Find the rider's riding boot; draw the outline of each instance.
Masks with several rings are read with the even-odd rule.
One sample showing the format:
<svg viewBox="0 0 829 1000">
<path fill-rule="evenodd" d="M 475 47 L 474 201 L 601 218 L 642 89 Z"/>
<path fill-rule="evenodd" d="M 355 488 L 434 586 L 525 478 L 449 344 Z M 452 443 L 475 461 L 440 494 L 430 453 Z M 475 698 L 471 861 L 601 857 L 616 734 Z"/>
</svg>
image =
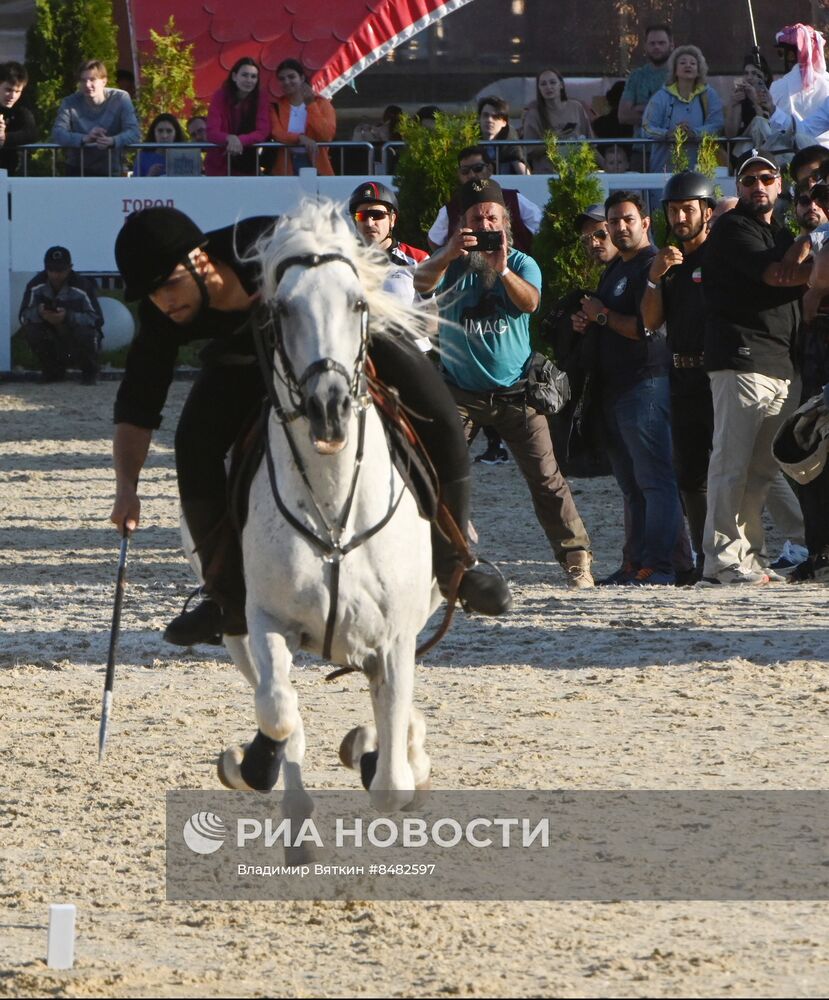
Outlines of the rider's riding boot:
<svg viewBox="0 0 829 1000">
<path fill-rule="evenodd" d="M 458 597 L 465 609 L 486 615 L 497 616 L 506 613 L 512 607 L 512 598 L 506 581 L 498 574 L 485 572 L 473 565 L 464 571 L 458 589 Z M 434 524 L 432 529 L 433 569 L 441 592 L 446 596 L 451 579 L 457 568 L 464 565 L 462 554 Z M 470 482 L 468 478 L 440 484 L 440 498 L 451 514 L 465 539 L 467 538 Z"/>
<path fill-rule="evenodd" d="M 197 588 L 189 597 L 181 613 L 168 623 L 163 635 L 164 640 L 176 645 L 187 646 L 203 643 L 215 645 L 221 644 L 222 628 L 222 610 L 219 604 L 207 596 L 204 588 Z M 203 600 L 191 610 L 187 610 L 191 600 L 197 596 L 203 596 Z"/>
<path fill-rule="evenodd" d="M 182 612 L 169 623 L 164 633 L 165 640 L 177 645 L 188 646 L 200 643 L 220 644 L 222 635 L 243 635 L 248 632 L 244 613 L 245 591 L 240 540 L 228 516 L 217 522 L 211 505 L 190 502 L 181 504 L 201 562 L 205 586 L 191 594 Z M 196 593 L 205 598 L 194 608 L 188 611 L 187 606 Z"/>
</svg>

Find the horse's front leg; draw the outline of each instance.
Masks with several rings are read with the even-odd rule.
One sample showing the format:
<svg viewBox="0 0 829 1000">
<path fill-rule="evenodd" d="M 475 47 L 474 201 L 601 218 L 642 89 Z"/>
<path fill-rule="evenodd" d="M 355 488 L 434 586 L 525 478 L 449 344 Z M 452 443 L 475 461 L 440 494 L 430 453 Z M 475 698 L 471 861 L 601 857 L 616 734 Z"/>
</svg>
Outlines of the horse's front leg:
<svg viewBox="0 0 829 1000">
<path fill-rule="evenodd" d="M 268 791 L 276 784 L 283 762 L 287 760 L 290 765 L 286 772 L 286 788 L 303 795 L 300 769 L 305 747 L 304 733 L 297 707 L 297 697 L 289 678 L 295 637 L 283 633 L 281 623 L 273 616 L 259 608 L 252 608 L 248 604 L 249 644 L 256 670 L 255 703 L 258 731 L 254 739 L 243 751 L 226 751 L 220 764 L 220 779 L 232 787 Z"/>
<path fill-rule="evenodd" d="M 412 709 L 415 641 L 413 637 L 409 639 L 398 638 L 389 648 L 378 651 L 376 663 L 369 677 L 378 745 L 377 768 L 369 788 L 374 807 L 380 811 L 389 812 L 402 808 L 413 799 L 415 792 L 415 777 L 408 758 L 409 727 Z"/>
</svg>

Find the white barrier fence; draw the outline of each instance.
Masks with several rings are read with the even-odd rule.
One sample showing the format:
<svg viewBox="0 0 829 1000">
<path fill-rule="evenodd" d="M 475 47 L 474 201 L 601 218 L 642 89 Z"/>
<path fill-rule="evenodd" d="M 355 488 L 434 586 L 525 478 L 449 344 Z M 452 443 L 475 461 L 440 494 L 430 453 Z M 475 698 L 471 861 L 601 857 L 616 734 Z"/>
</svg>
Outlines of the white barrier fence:
<svg viewBox="0 0 829 1000">
<path fill-rule="evenodd" d="M 11 370 L 11 335 L 17 328 L 20 302 L 26 282 L 43 268 L 43 254 L 50 245 L 65 245 L 71 252 L 76 271 L 97 273 L 115 272 L 114 241 L 126 217 L 133 211 L 151 205 L 172 205 L 187 213 L 206 231 L 252 215 L 277 215 L 293 209 L 303 197 L 324 196 L 344 202 L 360 180 L 355 176 L 319 177 L 314 169 L 304 169 L 298 177 L 102 178 L 10 178 L 0 170 L 0 373 Z M 601 174 L 596 174 L 605 192 L 617 189 L 661 191 L 667 177 L 660 174 Z M 542 207 L 548 200 L 548 175 L 498 177 L 504 187 L 515 188 Z M 733 179 L 723 177 L 718 180 L 726 194 L 733 190 Z M 392 186 L 390 176 L 372 178 Z"/>
</svg>

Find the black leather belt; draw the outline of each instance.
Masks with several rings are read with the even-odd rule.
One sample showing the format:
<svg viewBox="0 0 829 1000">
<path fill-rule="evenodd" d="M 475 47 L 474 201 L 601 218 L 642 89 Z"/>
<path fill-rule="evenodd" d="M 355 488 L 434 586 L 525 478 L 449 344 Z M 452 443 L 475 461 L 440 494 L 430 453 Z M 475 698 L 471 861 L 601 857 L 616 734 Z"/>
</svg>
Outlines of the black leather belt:
<svg viewBox="0 0 829 1000">
<path fill-rule="evenodd" d="M 675 354 L 672 355 L 673 367 L 678 369 L 693 368 L 702 368 L 704 365 L 704 354 L 688 355 Z"/>
</svg>

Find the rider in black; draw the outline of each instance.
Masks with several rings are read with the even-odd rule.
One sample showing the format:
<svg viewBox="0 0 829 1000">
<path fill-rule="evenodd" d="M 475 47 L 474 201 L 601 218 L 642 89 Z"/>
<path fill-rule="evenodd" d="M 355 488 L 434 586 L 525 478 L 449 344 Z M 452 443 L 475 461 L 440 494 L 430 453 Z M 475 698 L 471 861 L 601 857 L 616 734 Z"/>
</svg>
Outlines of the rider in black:
<svg viewBox="0 0 829 1000">
<path fill-rule="evenodd" d="M 193 340 L 210 340 L 201 355 L 203 364 L 184 407 L 176 433 L 176 462 L 182 509 L 202 564 L 206 598 L 192 611 L 184 611 L 168 625 L 164 638 L 179 645 L 218 640 L 220 634 L 245 634 L 243 575 L 239 542 L 226 529 L 228 510 L 225 456 L 253 411 L 259 408 L 267 390 L 255 358 L 250 318 L 258 299 L 257 268 L 244 260 L 245 252 L 276 220 L 260 217 L 205 234 L 183 212 L 163 206 L 136 212 L 127 219 L 116 241 L 115 256 L 126 285 L 126 300 L 140 299 L 140 328 L 128 354 L 125 373 L 115 404 L 114 458 L 117 491 L 111 517 L 118 529 L 134 530 L 139 520 L 138 479 L 146 459 L 153 430 L 159 426 L 179 347 Z M 440 496 L 465 534 L 469 515 L 468 454 L 454 405 L 433 365 L 400 338 L 385 336 L 373 339 L 369 352 L 380 379 L 397 389 L 405 406 L 430 418 L 415 421 L 440 479 Z M 502 578 L 471 568 L 462 577 L 458 596 L 468 609 L 491 615 L 503 614 L 512 605 L 509 591 Z M 444 589 L 460 558 L 452 546 L 433 531 L 435 574 Z"/>
</svg>

